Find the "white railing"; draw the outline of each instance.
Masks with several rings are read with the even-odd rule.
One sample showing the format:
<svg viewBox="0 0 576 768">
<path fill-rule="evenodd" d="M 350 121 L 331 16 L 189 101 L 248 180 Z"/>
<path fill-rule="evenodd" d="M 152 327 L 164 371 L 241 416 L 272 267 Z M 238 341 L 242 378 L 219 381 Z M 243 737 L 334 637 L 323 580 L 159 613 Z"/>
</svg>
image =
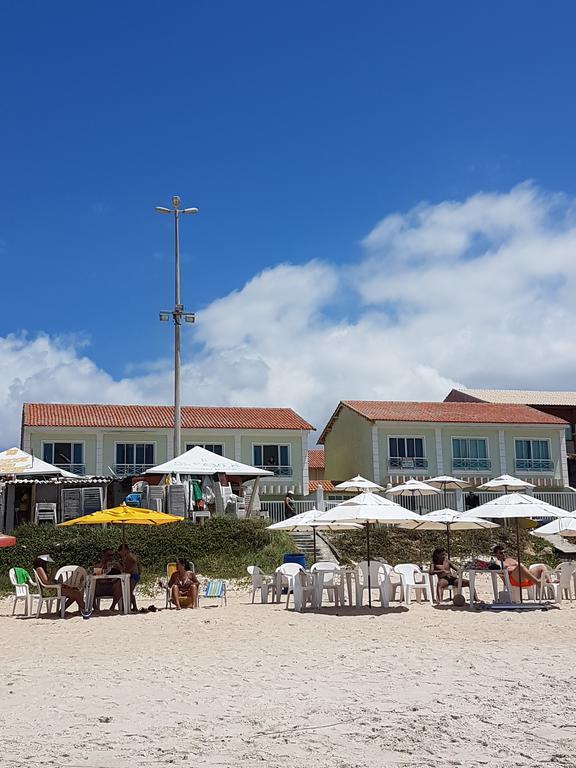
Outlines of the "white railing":
<svg viewBox="0 0 576 768">
<path fill-rule="evenodd" d="M 421 514 L 447 507 L 458 510 L 457 501 L 457 493 L 453 491 L 436 495 L 412 498 L 399 496 L 393 497 L 387 497 L 403 506 Z M 561 491 L 557 492 L 549 491 L 536 491 L 533 496 L 566 511 L 576 511 L 576 493 L 571 491 Z M 261 504 L 261 515 L 270 517 L 272 522 L 278 522 L 284 519 L 284 502 L 279 500 L 269 501 L 262 499 Z M 294 501 L 296 513 L 304 512 L 315 507 L 316 499 Z M 496 492 L 481 492 L 476 493 L 481 505 L 503 494 Z M 329 509 L 341 503 L 337 501 L 325 501 L 325 508 Z"/>
</svg>

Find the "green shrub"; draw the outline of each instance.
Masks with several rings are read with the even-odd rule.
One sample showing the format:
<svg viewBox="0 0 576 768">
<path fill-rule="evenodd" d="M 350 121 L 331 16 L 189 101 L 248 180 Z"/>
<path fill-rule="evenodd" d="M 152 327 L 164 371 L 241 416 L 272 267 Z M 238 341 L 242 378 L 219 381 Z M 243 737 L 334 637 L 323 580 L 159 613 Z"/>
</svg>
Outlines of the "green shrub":
<svg viewBox="0 0 576 768">
<path fill-rule="evenodd" d="M 197 572 L 210 577 L 235 578 L 247 577 L 246 566 L 254 564 L 269 572 L 280 564 L 284 552 L 294 551 L 295 545 L 290 535 L 266 531 L 269 520 L 258 518 L 238 519 L 226 517 L 215 517 L 200 526 L 189 521 L 161 526 L 126 525 L 126 538 L 131 549 L 138 555 L 145 575 L 164 573 L 167 562 L 175 561 L 179 557 L 186 557 L 194 562 Z M 100 553 L 106 548 L 116 548 L 123 538 L 120 526 L 73 526 L 62 528 L 44 524 L 20 526 L 15 532 L 17 546 L 0 550 L 0 573 L 5 577 L 10 567 L 20 566 L 30 570 L 35 556 L 48 552 L 55 561 L 55 567 L 73 563 L 90 569 L 99 559 Z"/>
</svg>

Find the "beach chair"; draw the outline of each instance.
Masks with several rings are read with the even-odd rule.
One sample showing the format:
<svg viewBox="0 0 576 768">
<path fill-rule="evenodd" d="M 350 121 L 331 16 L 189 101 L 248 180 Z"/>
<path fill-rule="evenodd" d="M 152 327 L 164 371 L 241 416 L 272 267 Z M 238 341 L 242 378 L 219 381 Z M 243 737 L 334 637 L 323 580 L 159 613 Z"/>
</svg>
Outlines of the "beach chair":
<svg viewBox="0 0 576 768">
<path fill-rule="evenodd" d="M 48 614 L 52 612 L 52 605 L 56 602 L 56 612 L 60 611 L 61 618 L 65 617 L 65 609 L 66 599 L 61 591 L 62 587 L 61 584 L 48 585 L 44 585 L 40 579 L 34 568 L 34 575 L 39 592 L 37 598 L 38 602 L 36 618 L 40 617 L 43 605 L 47 605 Z"/>
<path fill-rule="evenodd" d="M 293 584 L 295 575 L 305 569 L 298 563 L 284 563 L 275 570 L 275 584 L 276 602 L 281 602 L 282 588 L 286 588 L 287 592 L 287 600 L 286 604 L 287 608 L 293 589 Z"/>
<path fill-rule="evenodd" d="M 368 574 L 368 561 L 361 561 L 358 565 L 358 575 L 356 581 L 356 603 L 357 607 L 362 607 L 364 592 L 369 590 L 368 583 L 369 583 Z M 381 582 L 385 580 L 386 576 L 383 563 L 377 559 L 370 562 L 370 589 L 372 593 L 375 589 L 378 593 L 378 599 L 382 600 L 382 595 L 380 587 Z"/>
<path fill-rule="evenodd" d="M 30 592 L 30 586 L 37 586 L 26 571 L 22 569 L 11 568 L 9 571 L 9 579 L 15 591 L 12 615 L 14 615 L 19 601 L 24 602 L 25 616 L 30 616 L 32 612 L 32 605 L 33 601 L 39 595 Z M 23 581 L 25 575 L 27 580 Z"/>
<path fill-rule="evenodd" d="M 432 603 L 433 601 L 430 574 L 422 571 L 417 565 L 411 564 L 400 564 L 394 567 L 394 572 L 400 575 L 404 597 L 404 601 L 406 605 L 410 605 L 412 596 L 413 591 L 419 603 L 422 595 L 422 594 Z"/>
<path fill-rule="evenodd" d="M 166 564 L 166 579 L 162 582 L 166 593 L 166 602 L 165 607 L 170 608 L 174 607 L 171 600 L 170 590 L 168 586 L 171 577 L 176 570 L 177 566 L 178 565 L 174 562 Z M 180 599 L 181 606 L 189 606 L 190 598 L 182 596 Z M 194 563 L 190 562 L 190 570 L 195 573 L 195 568 Z M 195 607 L 198 607 L 199 603 L 199 590 L 198 590 Z"/>
<path fill-rule="evenodd" d="M 380 598 L 382 606 L 388 607 L 390 602 L 403 599 L 403 591 L 402 582 L 400 576 L 396 574 L 393 567 L 387 563 L 380 561 L 382 569 L 384 573 L 384 579 L 381 580 L 379 585 L 380 591 Z M 399 592 L 398 598 L 395 593 Z"/>
<path fill-rule="evenodd" d="M 543 572 L 539 584 L 529 588 L 528 593 L 529 597 L 541 600 L 548 598 L 560 603 L 564 599 L 573 600 L 573 577 L 575 569 L 574 563 L 570 562 L 562 562 L 551 574 L 553 582 L 546 582 L 546 578 Z M 528 570 L 536 569 L 544 564 L 533 564 Z"/>
<path fill-rule="evenodd" d="M 216 599 L 220 600 L 220 605 L 227 605 L 226 584 L 224 580 L 208 580 L 202 589 L 201 596 L 204 599 Z"/>
<path fill-rule="evenodd" d="M 37 524 L 48 522 L 56 525 L 57 521 L 57 507 L 56 503 L 40 502 L 35 504 L 35 517 L 34 522 Z"/>
<path fill-rule="evenodd" d="M 315 585 L 313 576 L 301 570 L 295 574 L 293 580 L 293 589 L 294 611 L 301 612 L 306 608 L 308 603 L 313 607 L 318 607 L 318 591 Z M 286 607 L 288 609 L 288 600 Z"/>
<path fill-rule="evenodd" d="M 261 603 L 267 603 L 269 595 L 270 593 L 273 601 L 275 589 L 272 576 L 266 574 L 257 566 L 248 566 L 246 571 L 250 574 L 252 581 L 252 597 L 251 602 L 255 603 L 255 595 L 257 591 L 260 591 Z"/>
<path fill-rule="evenodd" d="M 345 601 L 344 594 L 344 584 L 342 580 L 339 584 L 335 580 L 335 576 L 339 570 L 339 565 L 331 561 L 318 561 L 311 566 L 310 573 L 315 573 L 322 572 L 322 589 L 318 589 L 318 602 L 321 607 L 324 589 L 328 595 L 328 599 L 336 605 L 343 605 Z"/>
<path fill-rule="evenodd" d="M 59 568 L 55 575 L 55 581 L 64 584 L 82 591 L 85 589 L 87 583 L 88 575 L 87 571 L 82 566 L 69 565 Z"/>
</svg>

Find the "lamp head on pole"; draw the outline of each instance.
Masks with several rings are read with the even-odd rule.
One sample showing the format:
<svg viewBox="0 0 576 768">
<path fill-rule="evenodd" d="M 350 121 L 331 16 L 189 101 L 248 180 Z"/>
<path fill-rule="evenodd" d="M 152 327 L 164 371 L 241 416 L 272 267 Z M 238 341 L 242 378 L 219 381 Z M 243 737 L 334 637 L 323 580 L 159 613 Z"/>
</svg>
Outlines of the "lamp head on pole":
<svg viewBox="0 0 576 768">
<path fill-rule="evenodd" d="M 174 209 L 178 209 L 181 203 L 181 198 L 178 196 L 176 195 L 172 197 L 172 204 L 174 208 Z"/>
<path fill-rule="evenodd" d="M 171 210 L 165 207 L 160 206 L 156 206 L 155 209 L 157 212 L 162 213 L 171 213 Z"/>
</svg>

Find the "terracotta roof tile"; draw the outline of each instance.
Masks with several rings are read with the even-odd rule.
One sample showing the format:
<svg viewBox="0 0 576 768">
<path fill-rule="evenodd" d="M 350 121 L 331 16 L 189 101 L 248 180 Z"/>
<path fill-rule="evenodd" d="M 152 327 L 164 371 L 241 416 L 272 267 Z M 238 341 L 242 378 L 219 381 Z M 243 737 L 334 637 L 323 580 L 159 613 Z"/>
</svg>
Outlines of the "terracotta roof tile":
<svg viewBox="0 0 576 768">
<path fill-rule="evenodd" d="M 325 466 L 325 457 L 323 449 L 309 449 L 308 452 L 308 465 L 310 469 L 323 469 Z"/>
<path fill-rule="evenodd" d="M 323 443 L 326 436 L 332 427 L 342 408 L 347 407 L 371 421 L 449 423 L 516 424 L 561 425 L 568 424 L 564 420 L 529 407 L 525 405 L 511 404 L 498 404 L 479 402 L 420 402 L 398 401 L 341 401 L 322 433 L 318 442 Z"/>
<path fill-rule="evenodd" d="M 309 483 L 309 493 L 315 492 L 320 484 L 325 492 L 330 492 L 334 491 L 334 487 L 331 481 L 327 480 L 310 480 Z"/>
<path fill-rule="evenodd" d="M 172 428 L 173 424 L 173 406 L 139 405 L 71 404 L 57 404 L 25 403 L 23 410 L 23 426 L 78 427 L 140 429 Z M 261 429 L 314 430 L 312 426 L 291 409 L 287 408 L 215 407 L 204 407 L 182 406 L 182 429 Z"/>
</svg>

